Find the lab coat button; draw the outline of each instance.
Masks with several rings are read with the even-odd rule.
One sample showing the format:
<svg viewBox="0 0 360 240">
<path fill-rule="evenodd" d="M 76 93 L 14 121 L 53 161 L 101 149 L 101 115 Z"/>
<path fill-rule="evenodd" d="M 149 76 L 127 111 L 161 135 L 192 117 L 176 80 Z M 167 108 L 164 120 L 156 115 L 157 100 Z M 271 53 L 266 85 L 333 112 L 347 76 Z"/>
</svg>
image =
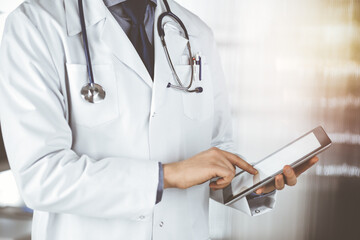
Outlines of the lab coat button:
<svg viewBox="0 0 360 240">
<path fill-rule="evenodd" d="M 260 213 L 260 211 L 261 210 L 257 209 L 256 208 L 255 213 Z"/>
<path fill-rule="evenodd" d="M 141 215 L 139 218 L 139 220 L 141 220 L 145 219 L 145 216 Z"/>
<path fill-rule="evenodd" d="M 155 117 L 156 113 L 157 112 L 153 112 L 152 115 L 152 117 Z"/>
<path fill-rule="evenodd" d="M 159 224 L 160 227 L 163 227 L 164 224 L 162 220 Z"/>
</svg>

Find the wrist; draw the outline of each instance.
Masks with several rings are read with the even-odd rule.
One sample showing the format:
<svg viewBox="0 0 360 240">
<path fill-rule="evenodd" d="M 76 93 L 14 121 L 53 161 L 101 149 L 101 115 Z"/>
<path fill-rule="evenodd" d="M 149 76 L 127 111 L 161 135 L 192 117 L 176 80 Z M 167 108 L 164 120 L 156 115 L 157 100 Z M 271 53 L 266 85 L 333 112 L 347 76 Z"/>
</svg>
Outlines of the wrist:
<svg viewBox="0 0 360 240">
<path fill-rule="evenodd" d="M 172 164 L 163 164 L 164 183 L 164 189 L 169 188 L 176 188 L 176 181 L 174 179 L 174 173 L 177 171 L 174 171 L 174 163 L 170 163 Z"/>
</svg>

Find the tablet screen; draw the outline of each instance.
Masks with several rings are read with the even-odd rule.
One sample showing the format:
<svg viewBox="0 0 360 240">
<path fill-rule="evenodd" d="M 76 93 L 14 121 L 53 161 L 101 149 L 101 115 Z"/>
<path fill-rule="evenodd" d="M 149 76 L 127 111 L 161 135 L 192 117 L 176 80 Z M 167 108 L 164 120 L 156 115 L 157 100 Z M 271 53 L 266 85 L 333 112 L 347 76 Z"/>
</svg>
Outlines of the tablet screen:
<svg viewBox="0 0 360 240">
<path fill-rule="evenodd" d="M 274 175 L 286 165 L 290 165 L 306 156 L 307 155 L 321 147 L 321 145 L 314 133 L 310 131 L 310 133 L 301 138 L 278 151 L 257 163 L 253 166 L 257 169 L 259 173 L 255 176 L 243 171 L 236 176 L 235 177 L 229 186 L 225 188 L 223 192 L 225 200 L 242 193 L 255 184 L 259 183 L 265 179 Z"/>
</svg>

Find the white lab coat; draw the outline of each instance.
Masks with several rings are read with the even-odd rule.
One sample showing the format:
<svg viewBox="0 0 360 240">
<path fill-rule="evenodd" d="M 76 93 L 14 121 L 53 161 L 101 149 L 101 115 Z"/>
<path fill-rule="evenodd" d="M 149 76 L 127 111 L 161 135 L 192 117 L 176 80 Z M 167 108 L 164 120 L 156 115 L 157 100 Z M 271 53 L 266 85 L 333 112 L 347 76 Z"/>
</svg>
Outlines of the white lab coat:
<svg viewBox="0 0 360 240">
<path fill-rule="evenodd" d="M 213 36 L 209 28 L 197 17 L 174 2 L 169 0 L 172 11 L 180 17 L 188 29 L 193 52 L 201 52 L 204 60 L 203 81 L 196 81 L 195 86 L 203 86 L 204 92 L 200 94 L 180 92 L 166 87 L 169 82 L 175 83 L 155 27 L 154 34 L 155 56 L 155 76 L 153 82 L 128 38 L 101 0 L 84 0 L 85 15 L 95 80 L 105 88 L 107 94 L 104 102 L 97 104 L 89 104 L 80 97 L 80 89 L 87 81 L 86 63 L 81 38 L 81 29 L 78 14 L 77 0 L 28 0 L 8 16 L 0 52 L 0 107 L 1 124 L 9 161 L 25 204 L 34 209 L 32 240 L 97 239 L 167 240 L 172 239 L 200 240 L 209 238 L 208 219 L 209 193 L 208 182 L 185 190 L 175 189 L 165 189 L 161 203 L 155 205 L 158 182 L 158 162 L 167 163 L 185 159 L 213 146 L 234 152 L 230 114 L 224 78 Z M 166 36 L 169 49 L 180 78 L 184 81 L 190 78 L 190 67 L 184 55 L 186 41 L 170 22 L 166 27 Z M 253 214 L 247 200 L 243 198 L 235 207 L 249 214 Z M 155 13 L 155 26 L 159 15 L 166 9 L 159 0 Z"/>
</svg>

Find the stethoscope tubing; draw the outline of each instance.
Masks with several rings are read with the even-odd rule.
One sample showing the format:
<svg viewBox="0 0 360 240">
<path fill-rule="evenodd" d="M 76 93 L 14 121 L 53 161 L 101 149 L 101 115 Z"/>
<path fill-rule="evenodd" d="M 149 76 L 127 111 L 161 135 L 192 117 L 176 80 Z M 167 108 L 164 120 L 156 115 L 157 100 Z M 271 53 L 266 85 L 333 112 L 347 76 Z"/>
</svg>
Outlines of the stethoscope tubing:
<svg viewBox="0 0 360 240">
<path fill-rule="evenodd" d="M 159 36 L 165 36 L 165 32 L 162 23 L 163 18 L 167 16 L 170 17 L 178 23 L 184 32 L 185 37 L 188 41 L 189 39 L 189 37 L 188 32 L 184 24 L 179 17 L 178 17 L 173 13 L 171 11 L 167 10 L 167 11 L 163 13 L 159 16 L 157 25 L 158 31 Z M 167 2 L 167 0 L 164 0 L 164 2 Z"/>
<path fill-rule="evenodd" d="M 195 92 L 200 93 L 204 90 L 200 87 L 190 90 L 190 89 L 194 81 L 195 74 L 194 59 L 192 58 L 192 54 L 191 47 L 187 30 L 184 24 L 171 10 L 167 0 L 163 0 L 166 8 L 166 12 L 162 13 L 159 17 L 157 26 L 159 35 L 161 40 L 166 57 L 172 72 L 176 81 L 179 86 L 168 83 L 167 88 L 171 87 L 175 89 L 184 91 L 189 92 Z M 169 17 L 173 19 L 181 28 L 184 33 L 186 39 L 188 40 L 187 45 L 188 52 L 190 60 L 191 70 L 191 77 L 190 82 L 188 86 L 184 86 L 177 74 L 175 68 L 173 64 L 166 44 L 165 37 L 164 25 L 162 25 L 163 20 L 165 17 Z M 90 53 L 85 20 L 84 13 L 83 2 L 82 0 L 78 0 L 79 13 L 82 32 L 83 47 L 84 49 L 86 61 L 88 76 L 88 84 L 83 87 L 81 94 L 85 100 L 94 103 L 93 100 L 89 101 L 86 93 L 93 92 L 101 93 L 102 99 L 105 97 L 105 92 L 103 88 L 99 84 L 95 84 Z"/>
<path fill-rule="evenodd" d="M 83 7 L 83 2 L 82 0 L 78 0 L 79 10 L 81 27 L 82 31 L 82 36 L 84 49 L 87 65 L 87 69 L 89 81 L 89 82 L 92 87 L 94 84 L 94 79 L 92 67 L 91 58 L 89 48 L 87 33 L 85 22 L 84 12 Z"/>
<path fill-rule="evenodd" d="M 172 12 L 168 3 L 167 0 L 163 0 L 166 8 L 166 12 L 163 13 L 159 16 L 157 24 L 157 28 L 159 36 L 161 40 L 164 51 L 168 62 L 175 79 L 179 86 L 174 85 L 170 83 L 168 83 L 167 88 L 171 87 L 175 89 L 184 91 L 189 92 L 193 92 L 200 93 L 204 90 L 200 87 L 198 87 L 192 90 L 190 90 L 191 87 L 194 81 L 195 73 L 194 63 L 194 59 L 191 57 L 192 53 L 189 36 L 188 32 L 184 24 L 179 17 L 178 17 Z M 165 34 L 164 25 L 162 24 L 165 17 L 169 17 L 174 20 L 177 24 L 179 24 L 184 34 L 186 39 L 188 40 L 187 45 L 188 52 L 190 60 L 191 70 L 191 77 L 190 82 L 188 86 L 184 86 L 181 81 L 177 74 L 169 53 L 168 50 L 165 39 Z"/>
</svg>

